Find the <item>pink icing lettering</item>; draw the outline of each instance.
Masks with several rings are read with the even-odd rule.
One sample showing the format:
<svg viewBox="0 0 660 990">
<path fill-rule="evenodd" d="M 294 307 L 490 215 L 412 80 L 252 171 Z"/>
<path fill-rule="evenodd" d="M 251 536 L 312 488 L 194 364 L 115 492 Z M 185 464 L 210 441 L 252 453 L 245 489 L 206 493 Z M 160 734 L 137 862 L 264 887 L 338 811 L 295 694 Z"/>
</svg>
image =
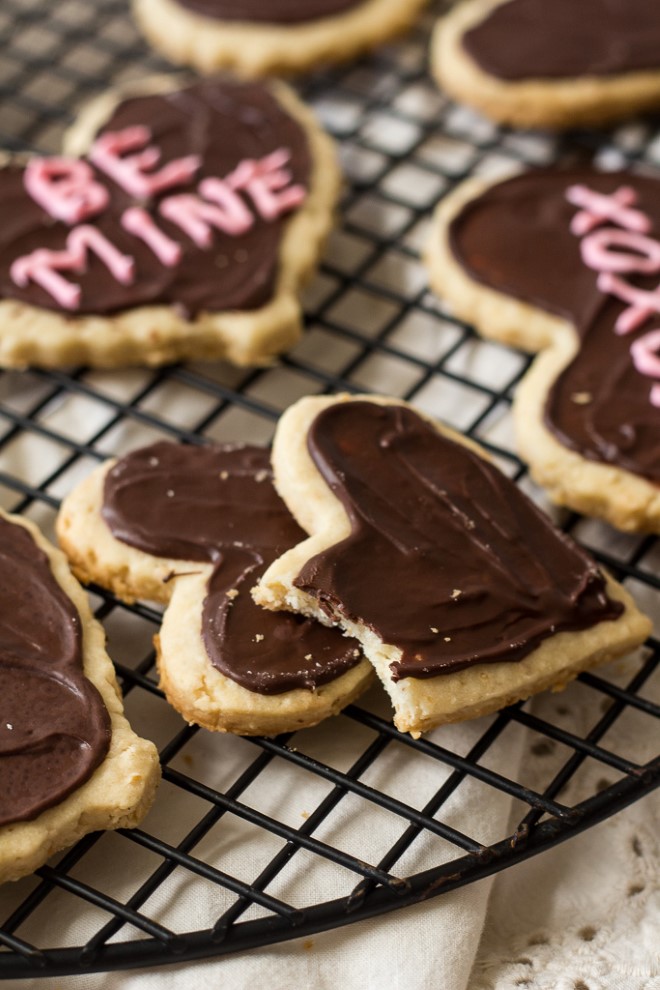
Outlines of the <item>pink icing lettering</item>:
<svg viewBox="0 0 660 990">
<path fill-rule="evenodd" d="M 570 203 L 581 208 L 571 222 L 571 231 L 578 236 L 586 234 L 606 222 L 610 221 L 626 229 L 645 234 L 650 232 L 651 224 L 649 219 L 642 211 L 630 208 L 637 202 L 637 194 L 632 187 L 621 187 L 611 195 L 598 193 L 582 185 L 575 185 L 567 188 L 566 197 Z"/>
<path fill-rule="evenodd" d="M 258 215 L 269 222 L 300 205 L 307 195 L 304 186 L 292 184 L 292 173 L 286 166 L 290 158 L 290 151 L 282 148 L 258 161 L 244 159 L 226 179 L 206 178 L 199 183 L 199 195 L 183 194 L 168 196 L 159 204 L 159 214 L 182 229 L 199 248 L 211 248 L 214 228 L 234 237 L 249 231 L 256 221 L 238 191 L 249 196 Z M 96 254 L 117 281 L 126 286 L 135 280 L 135 258 L 121 253 L 95 226 L 83 225 L 70 230 L 64 251 L 38 249 L 13 261 L 9 274 L 17 286 L 25 288 L 31 281 L 41 286 L 62 308 L 74 310 L 80 307 L 81 288 L 60 275 L 61 271 L 85 272 L 89 250 Z M 133 197 L 146 198 L 192 180 L 202 161 L 196 154 L 175 160 L 155 171 L 162 154 L 156 146 L 147 146 L 152 134 L 147 127 L 137 126 L 99 136 L 90 151 L 90 160 Z M 109 192 L 95 180 L 93 171 L 87 163 L 75 158 L 34 159 L 27 167 L 24 180 L 27 191 L 51 216 L 70 224 L 101 212 L 109 203 Z M 146 210 L 136 206 L 126 209 L 119 220 L 124 229 L 147 245 L 162 264 L 171 268 L 181 261 L 182 246 L 160 229 Z"/>
<path fill-rule="evenodd" d="M 636 232 L 607 228 L 595 232 L 584 238 L 581 244 L 582 260 L 590 267 L 600 272 L 635 273 L 652 274 L 660 271 L 660 242 Z M 609 250 L 616 245 L 637 253 L 620 252 Z"/>
<path fill-rule="evenodd" d="M 98 214 L 107 206 L 109 198 L 107 190 L 94 180 L 92 168 L 83 160 L 61 157 L 34 158 L 27 165 L 24 174 L 24 183 L 27 193 L 52 217 L 70 225 Z"/>
<path fill-rule="evenodd" d="M 244 233 L 253 226 L 253 219 L 247 207 L 226 180 L 222 180 L 215 178 L 206 178 L 199 184 L 199 192 L 206 199 L 218 205 L 227 215 L 227 222 L 233 225 L 238 234 Z"/>
<path fill-rule="evenodd" d="M 190 182 L 201 165 L 200 156 L 192 155 L 172 161 L 156 172 L 152 171 L 160 161 L 161 153 L 154 145 L 145 147 L 151 138 L 149 127 L 133 126 L 118 132 L 109 132 L 96 139 L 89 153 L 90 160 L 133 197 L 146 199 L 175 186 Z M 133 151 L 139 152 L 132 155 L 124 154 Z"/>
<path fill-rule="evenodd" d="M 577 235 L 590 234 L 581 242 L 581 254 L 585 265 L 599 272 L 597 284 L 600 291 L 613 296 L 628 304 L 618 317 L 614 328 L 617 335 L 625 335 L 638 329 L 655 314 L 660 312 L 660 285 L 653 291 L 641 289 L 620 278 L 619 274 L 653 274 L 660 271 L 660 242 L 645 235 L 651 231 L 651 220 L 640 211 L 629 208 L 638 201 L 636 191 L 629 187 L 621 187 L 611 196 L 602 196 L 583 186 L 573 186 L 568 189 L 566 195 L 570 202 L 584 209 L 573 218 L 570 230 Z M 660 329 L 648 332 L 630 345 L 630 354 L 635 368 L 640 374 L 660 380 Z M 650 403 L 660 409 L 660 381 L 656 381 L 651 388 Z M 592 229 L 606 221 L 611 221 L 626 229 L 609 228 L 591 233 Z M 615 251 L 614 247 L 624 248 L 628 251 Z"/>
<path fill-rule="evenodd" d="M 235 190 L 243 190 L 249 195 L 261 217 L 267 220 L 273 220 L 300 205 L 306 197 L 306 189 L 300 185 L 291 185 L 292 177 L 290 170 L 284 167 L 290 159 L 290 152 L 286 149 L 280 149 L 258 161 L 245 160 L 226 178 L 226 182 Z"/>
<path fill-rule="evenodd" d="M 72 230 L 67 239 L 67 249 L 75 258 L 80 272 L 84 272 L 86 268 L 88 251 L 93 251 L 106 266 L 117 281 L 124 285 L 133 284 L 135 277 L 135 266 L 134 259 L 130 256 L 124 255 L 96 228 L 90 225 L 83 225 Z"/>
<path fill-rule="evenodd" d="M 131 284 L 135 278 L 133 258 L 120 253 L 96 227 L 85 225 L 74 228 L 68 235 L 64 251 L 39 249 L 14 261 L 10 269 L 10 277 L 20 287 L 25 288 L 30 281 L 37 283 L 54 298 L 59 305 L 66 309 L 78 309 L 80 304 L 81 288 L 58 275 L 59 271 L 70 271 L 81 273 L 86 270 L 89 251 L 93 251 L 108 268 L 115 279 L 125 285 Z"/>
<path fill-rule="evenodd" d="M 20 257 L 13 262 L 10 269 L 10 277 L 19 287 L 25 288 L 31 280 L 38 284 L 64 308 L 71 310 L 76 309 L 80 306 L 81 287 L 74 284 L 61 277 L 55 269 L 69 270 L 72 266 L 68 262 L 68 255 L 64 252 L 55 252 L 40 248 L 29 255 Z"/>
<path fill-rule="evenodd" d="M 637 329 L 652 316 L 660 311 L 660 286 L 653 291 L 643 290 L 628 283 L 614 274 L 607 272 L 599 274 L 598 287 L 602 292 L 613 295 L 621 300 L 630 304 L 619 316 L 615 325 L 615 332 L 619 335 L 625 335 Z"/>
<path fill-rule="evenodd" d="M 144 209 L 137 207 L 133 207 L 126 210 L 121 217 L 121 224 L 124 229 L 144 242 L 153 252 L 161 263 L 168 267 L 174 267 L 181 259 L 181 246 L 157 227 L 149 213 Z"/>
<path fill-rule="evenodd" d="M 239 209 L 228 208 L 207 203 L 195 195 L 184 194 L 169 197 L 163 200 L 158 209 L 162 216 L 182 229 L 198 247 L 208 248 L 212 246 L 213 241 L 212 226 L 232 236 L 238 236 L 250 229 L 254 221 L 242 203 L 238 202 Z"/>
<path fill-rule="evenodd" d="M 631 345 L 631 353 L 635 367 L 641 374 L 660 380 L 660 356 L 657 352 L 660 348 L 660 328 L 646 334 Z M 655 407 L 660 407 L 660 384 L 656 383 L 651 390 L 651 402 Z"/>
</svg>

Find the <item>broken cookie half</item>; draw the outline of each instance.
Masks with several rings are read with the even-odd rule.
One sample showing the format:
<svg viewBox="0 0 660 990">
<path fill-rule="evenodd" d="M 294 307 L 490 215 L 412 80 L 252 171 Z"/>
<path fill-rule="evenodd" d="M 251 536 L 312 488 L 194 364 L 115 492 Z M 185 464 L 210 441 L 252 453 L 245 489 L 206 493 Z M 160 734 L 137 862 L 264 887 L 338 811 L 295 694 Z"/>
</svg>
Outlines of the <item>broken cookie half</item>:
<svg viewBox="0 0 660 990">
<path fill-rule="evenodd" d="M 581 671 L 624 654 L 643 642 L 651 627 L 622 586 L 600 570 L 590 556 L 563 533 L 473 444 L 393 398 L 339 396 L 303 398 L 285 413 L 279 424 L 272 453 L 276 487 L 299 524 L 311 535 L 272 563 L 254 591 L 255 601 L 268 608 L 292 610 L 337 626 L 360 642 L 392 700 L 397 728 L 416 735 L 437 725 L 487 714 L 547 688 L 560 689 Z"/>
<path fill-rule="evenodd" d="M 305 536 L 273 488 L 268 449 L 251 446 L 185 446 L 163 441 L 102 465 L 65 499 L 58 521 L 58 537 L 80 579 L 105 586 L 124 599 L 147 598 L 167 604 L 160 635 L 156 638 L 161 685 L 169 702 L 189 721 L 211 730 L 247 735 L 271 735 L 310 726 L 341 710 L 372 681 L 373 672 L 355 641 L 310 619 L 267 611 L 254 604 L 249 592 L 269 563 Z"/>
</svg>

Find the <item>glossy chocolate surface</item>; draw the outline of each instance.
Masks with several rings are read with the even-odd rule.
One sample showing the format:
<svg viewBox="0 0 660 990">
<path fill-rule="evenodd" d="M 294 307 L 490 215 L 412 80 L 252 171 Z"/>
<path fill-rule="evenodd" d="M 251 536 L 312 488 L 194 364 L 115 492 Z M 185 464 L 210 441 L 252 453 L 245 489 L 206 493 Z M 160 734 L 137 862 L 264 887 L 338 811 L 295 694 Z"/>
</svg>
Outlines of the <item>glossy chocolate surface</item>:
<svg viewBox="0 0 660 990">
<path fill-rule="evenodd" d="M 87 781 L 106 755 L 110 741 L 110 719 L 97 689 L 84 677 L 82 666 L 82 633 L 78 612 L 55 580 L 48 559 L 25 528 L 0 517 L 0 562 L 5 579 L 0 584 L 0 696 L 2 700 L 0 722 L 0 825 L 31 820 L 60 802 Z"/>
<path fill-rule="evenodd" d="M 613 464 L 660 484 L 660 410 L 649 402 L 653 381 L 636 371 L 630 353 L 630 344 L 654 325 L 651 321 L 625 337 L 614 333 L 615 320 L 627 305 L 597 289 L 597 273 L 582 262 L 579 237 L 572 233 L 569 226 L 577 210 L 565 199 L 568 186 L 581 183 L 599 192 L 612 192 L 624 185 L 633 185 L 639 196 L 639 207 L 653 220 L 653 237 L 660 235 L 660 183 L 653 179 L 622 173 L 599 173 L 588 167 L 566 170 L 535 170 L 494 186 L 466 206 L 450 225 L 450 241 L 454 255 L 470 276 L 483 284 L 568 320 L 575 326 L 580 340 L 580 351 L 555 381 L 546 403 L 545 422 L 563 444 L 592 460 Z M 634 284 L 647 289 L 657 287 L 658 276 L 633 277 Z"/>
<path fill-rule="evenodd" d="M 253 692 L 276 695 L 295 688 L 312 690 L 356 666 L 361 658 L 357 643 L 316 622 L 293 614 L 268 612 L 254 603 L 249 592 L 271 561 L 306 537 L 274 490 L 268 450 L 259 447 L 185 446 L 163 442 L 137 451 L 121 459 L 106 476 L 102 515 L 116 539 L 158 557 L 171 557 L 186 562 L 214 563 L 203 608 L 202 631 L 207 654 L 219 671 Z"/>
<path fill-rule="evenodd" d="M 136 279 L 133 285 L 122 286 L 98 257 L 90 253 L 87 272 L 74 277 L 82 290 L 81 305 L 73 315 L 112 314 L 139 306 L 173 305 L 188 319 L 207 311 L 253 310 L 272 299 L 278 272 L 278 254 L 288 215 L 268 222 L 258 217 L 249 232 L 234 237 L 214 229 L 212 249 L 200 249 L 179 227 L 158 215 L 158 205 L 167 195 L 191 193 L 205 177 L 225 178 L 244 159 L 259 159 L 283 147 L 291 151 L 290 169 L 295 183 L 307 184 L 312 163 L 304 128 L 285 112 L 266 84 L 216 80 L 197 83 L 187 88 L 165 94 L 132 98 L 118 105 L 99 133 L 119 131 L 135 125 L 148 125 L 163 164 L 193 153 L 202 157 L 202 164 L 193 181 L 162 193 L 146 204 L 158 227 L 183 248 L 182 260 L 172 268 L 161 263 L 147 245 L 123 229 L 120 222 L 121 213 L 137 202 L 106 176 L 94 169 L 95 178 L 110 191 L 110 205 L 91 221 L 122 253 L 135 257 Z M 23 188 L 23 169 L 14 164 L 0 171 L 0 297 L 13 298 L 48 309 L 59 309 L 54 298 L 34 282 L 20 289 L 9 275 L 11 262 L 40 248 L 62 251 L 70 227 L 49 217 Z"/>
<path fill-rule="evenodd" d="M 337 16 L 363 4 L 366 0 L 175 0 L 179 5 L 207 18 L 265 24 L 300 24 L 315 20 Z"/>
<path fill-rule="evenodd" d="M 518 82 L 536 78 L 558 79 L 585 76 L 610 76 L 635 71 L 660 70 L 660 7 L 656 0 L 511 0 L 496 8 L 481 22 L 465 33 L 462 40 L 465 50 L 484 72 L 504 80 Z"/>
<path fill-rule="evenodd" d="M 330 616 L 340 615 L 367 624 L 387 644 L 402 650 L 402 658 L 391 665 L 393 679 L 434 677 L 484 663 L 522 660 L 547 638 L 563 630 L 580 630 L 619 616 L 623 607 L 607 597 L 604 579 L 591 559 L 545 517 L 521 491 L 494 466 L 462 445 L 439 434 L 433 426 L 406 407 L 358 401 L 331 405 L 316 418 L 308 433 L 308 447 L 315 464 L 348 513 L 352 529 L 351 536 L 308 561 L 294 584 L 317 599 Z"/>
</svg>

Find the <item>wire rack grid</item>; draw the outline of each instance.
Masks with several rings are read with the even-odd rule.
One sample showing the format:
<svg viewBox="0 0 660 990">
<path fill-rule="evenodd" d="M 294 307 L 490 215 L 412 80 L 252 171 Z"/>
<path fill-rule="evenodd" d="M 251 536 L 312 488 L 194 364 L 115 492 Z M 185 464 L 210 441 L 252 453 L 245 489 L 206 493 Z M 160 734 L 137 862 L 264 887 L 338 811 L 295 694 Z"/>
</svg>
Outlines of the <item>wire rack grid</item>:
<svg viewBox="0 0 660 990">
<path fill-rule="evenodd" d="M 418 902 L 495 872 L 591 826 L 660 784 L 660 747 L 648 747 L 660 719 L 657 640 L 618 667 L 584 675 L 564 696 L 516 706 L 466 728 L 438 730 L 417 742 L 396 732 L 378 691 L 322 727 L 277 739 L 214 736 L 184 724 L 166 704 L 157 685 L 151 641 L 161 614 L 148 604 L 122 605 L 101 589 L 91 588 L 96 614 L 105 624 L 133 726 L 159 744 L 164 779 L 155 808 L 140 829 L 89 836 L 35 875 L 0 891 L 0 979 L 155 965 L 229 953 L 326 930 Z M 516 457 L 510 426 L 511 395 L 529 363 L 523 355 L 479 340 L 428 294 L 418 257 L 430 211 L 440 197 L 468 174 L 495 175 L 515 165 L 587 159 L 608 167 L 660 164 L 660 133 L 653 123 L 632 123 L 599 137 L 586 132 L 563 138 L 508 132 L 445 100 L 426 75 L 426 49 L 432 18 L 446 6 L 438 3 L 409 39 L 356 64 L 312 77 L 300 89 L 339 142 L 347 181 L 340 223 L 306 299 L 307 328 L 303 341 L 270 370 L 239 371 L 224 365 L 190 365 L 107 374 L 87 371 L 0 373 L 0 504 L 51 531 L 61 497 L 100 460 L 156 439 L 269 441 L 279 412 L 302 394 L 341 390 L 375 390 L 405 397 L 486 445 L 502 468 L 551 511 Z M 5 0 L 0 11 L 0 141 L 7 150 L 53 152 L 80 104 L 109 85 L 168 68 L 145 50 L 122 0 L 63 0 L 54 7 L 40 0 Z M 558 519 L 633 591 L 647 612 L 660 614 L 659 548 L 654 538 L 623 536 L 596 522 L 554 512 Z M 470 807 L 485 801 L 493 803 L 493 827 L 478 835 L 471 826 Z"/>
</svg>

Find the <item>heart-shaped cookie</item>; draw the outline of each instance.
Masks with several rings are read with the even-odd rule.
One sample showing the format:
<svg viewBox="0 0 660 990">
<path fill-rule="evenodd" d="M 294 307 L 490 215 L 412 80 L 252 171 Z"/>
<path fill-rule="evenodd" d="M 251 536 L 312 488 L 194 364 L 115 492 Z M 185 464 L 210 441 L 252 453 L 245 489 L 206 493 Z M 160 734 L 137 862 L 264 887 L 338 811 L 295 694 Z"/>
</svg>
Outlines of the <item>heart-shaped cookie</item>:
<svg viewBox="0 0 660 990">
<path fill-rule="evenodd" d="M 656 329 L 660 321 L 660 181 L 631 173 L 601 173 L 588 166 L 566 170 L 538 170 L 487 187 L 481 182 L 467 182 L 439 205 L 427 250 L 433 288 L 450 302 L 455 312 L 487 336 L 533 351 L 542 351 L 516 393 L 514 408 L 519 446 L 534 476 L 557 502 L 606 519 L 621 529 L 660 532 L 660 343 Z"/>
<path fill-rule="evenodd" d="M 594 561 L 553 524 L 473 443 L 420 415 L 408 404 L 381 396 L 305 397 L 287 410 L 279 422 L 272 453 L 277 489 L 309 537 L 272 563 L 254 591 L 255 599 L 265 607 L 290 610 L 336 622 L 359 641 L 393 701 L 396 727 L 416 735 L 437 725 L 486 714 L 546 688 L 563 686 L 582 670 L 631 650 L 647 636 L 651 626 L 622 587 L 599 571 Z"/>
<path fill-rule="evenodd" d="M 291 615 L 276 615 L 258 607 L 251 599 L 250 590 L 270 562 L 304 536 L 273 487 L 268 449 L 255 447 L 181 446 L 163 441 L 102 466 L 65 499 L 58 521 L 58 536 L 78 576 L 109 588 L 125 599 L 149 598 L 168 603 L 158 641 L 158 663 L 162 686 L 170 703 L 188 720 L 210 729 L 248 735 L 274 734 L 313 725 L 344 707 L 368 685 L 373 675 L 356 642 L 314 621 Z"/>
<path fill-rule="evenodd" d="M 66 145 L 68 156 L 9 163 L 0 172 L 0 205 L 4 219 L 0 238 L 0 366 L 21 367 L 32 364 L 52 367 L 74 362 L 105 366 L 139 363 L 154 365 L 183 358 L 227 358 L 239 364 L 265 363 L 296 340 L 300 326 L 299 286 L 313 269 L 329 226 L 338 188 L 338 176 L 331 144 L 296 97 L 283 86 L 238 82 L 224 78 L 177 88 L 172 80 L 145 82 L 129 96 L 107 95 L 82 114 Z"/>
<path fill-rule="evenodd" d="M 85 594 L 69 572 L 63 554 L 51 547 L 30 522 L 0 513 L 0 557 L 5 575 L 12 575 L 0 585 L 0 690 L 2 698 L 2 718 L 0 722 L 0 881 L 15 879 L 34 870 L 56 851 L 73 843 L 92 830 L 137 825 L 152 803 L 159 776 L 158 757 L 154 745 L 134 735 L 125 719 L 112 665 L 104 649 L 104 632 L 91 615 Z"/>
<path fill-rule="evenodd" d="M 473 105 L 497 121 L 522 126 L 563 128 L 581 125 L 604 124 L 660 105 L 660 8 L 655 0 L 578 0 L 491 0 L 469 0 L 454 7 L 438 24 L 432 46 L 431 67 L 441 86 L 453 97 Z"/>
</svg>

